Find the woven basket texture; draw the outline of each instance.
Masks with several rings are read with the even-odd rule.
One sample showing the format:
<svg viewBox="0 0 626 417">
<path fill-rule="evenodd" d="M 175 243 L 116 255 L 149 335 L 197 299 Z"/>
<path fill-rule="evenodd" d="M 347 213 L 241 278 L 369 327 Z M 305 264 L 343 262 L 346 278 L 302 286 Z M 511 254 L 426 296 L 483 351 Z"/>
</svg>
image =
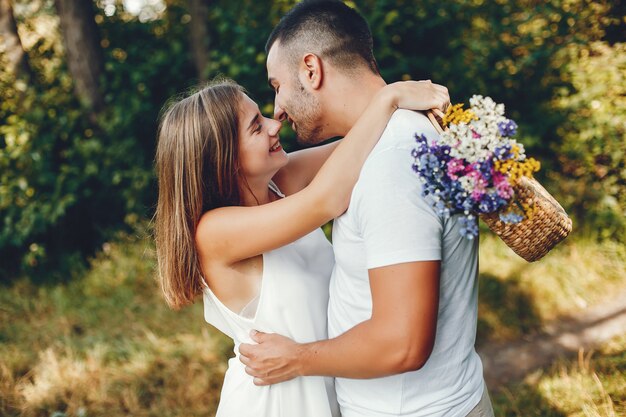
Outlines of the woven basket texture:
<svg viewBox="0 0 626 417">
<path fill-rule="evenodd" d="M 572 229 L 572 221 L 561 206 L 545 189 L 535 178 L 522 177 L 513 188 L 518 202 L 528 204 L 534 207 L 533 215 L 517 224 L 506 223 L 500 220 L 498 213 L 480 215 L 480 217 L 494 233 L 498 235 L 513 251 L 528 262 L 537 261 L 547 254 L 551 249 L 568 236 Z"/>
</svg>

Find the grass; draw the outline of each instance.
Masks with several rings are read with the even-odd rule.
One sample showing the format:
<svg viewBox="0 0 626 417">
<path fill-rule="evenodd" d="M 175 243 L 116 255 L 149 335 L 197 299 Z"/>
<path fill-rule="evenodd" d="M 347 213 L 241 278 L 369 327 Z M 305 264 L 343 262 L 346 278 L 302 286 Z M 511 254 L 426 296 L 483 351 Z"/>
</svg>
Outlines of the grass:
<svg viewBox="0 0 626 417">
<path fill-rule="evenodd" d="M 617 292 L 626 292 L 626 247 L 617 243 L 608 241 L 601 243 L 571 237 L 538 262 L 528 263 L 520 258 L 501 241 L 490 233 L 481 237 L 480 253 L 479 315 L 478 342 L 507 341 L 540 331 L 545 323 L 569 315 L 586 307 L 600 304 L 605 300 L 615 297 Z"/>
<path fill-rule="evenodd" d="M 92 262 L 88 274 L 65 285 L 36 286 L 25 279 L 0 289 L 0 415 L 9 417 L 166 416 L 206 416 L 214 413 L 226 364 L 233 345 L 203 321 L 201 302 L 178 313 L 167 309 L 154 280 L 154 250 L 147 240 L 126 236 L 104 246 Z M 595 304 L 624 286 L 625 264 L 624 248 L 609 243 L 601 244 L 575 240 L 561 246 L 538 264 L 525 264 L 494 238 L 487 235 L 481 243 L 481 285 L 479 339 L 482 343 L 514 339 L 539 330 L 546 321 L 571 313 L 583 306 Z M 566 360 L 527 376 L 525 380 L 492 393 L 497 416 L 616 416 L 625 414 L 626 336 L 611 341 L 593 354 L 585 353 L 578 359 Z"/>
<path fill-rule="evenodd" d="M 68 285 L 36 287 L 26 281 L 19 282 L 0 292 L 0 416 L 17 416 L 205 416 L 214 413 L 231 345 L 204 323 L 200 303 L 179 313 L 169 310 L 160 296 L 153 278 L 154 256 L 152 248 L 133 239 L 123 238 L 118 242 L 106 245 L 93 262 L 89 273 L 83 278 Z"/>
<path fill-rule="evenodd" d="M 597 351 L 585 352 L 581 350 L 577 358 L 569 360 L 562 360 L 545 370 L 541 370 L 527 376 L 523 382 L 507 387 L 492 396 L 495 414 L 499 416 L 594 417 L 617 417 L 626 415 L 626 334 L 615 338 L 605 344 Z"/>
</svg>

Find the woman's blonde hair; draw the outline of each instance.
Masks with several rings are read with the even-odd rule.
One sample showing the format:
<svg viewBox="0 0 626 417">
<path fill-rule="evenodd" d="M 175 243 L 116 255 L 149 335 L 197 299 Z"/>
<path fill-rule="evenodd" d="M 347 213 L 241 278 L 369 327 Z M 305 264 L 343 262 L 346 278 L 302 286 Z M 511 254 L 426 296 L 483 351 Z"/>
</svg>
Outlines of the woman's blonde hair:
<svg viewBox="0 0 626 417">
<path fill-rule="evenodd" d="M 238 112 L 244 89 L 230 80 L 219 80 L 188 96 L 171 102 L 164 107 L 160 121 L 155 162 L 158 181 L 158 199 L 155 217 L 155 234 L 159 281 L 166 300 L 169 306 L 176 309 L 192 303 L 194 298 L 201 290 L 201 269 L 195 243 L 195 234 L 198 223 L 204 212 L 215 208 L 240 204 L 238 152 Z"/>
</svg>

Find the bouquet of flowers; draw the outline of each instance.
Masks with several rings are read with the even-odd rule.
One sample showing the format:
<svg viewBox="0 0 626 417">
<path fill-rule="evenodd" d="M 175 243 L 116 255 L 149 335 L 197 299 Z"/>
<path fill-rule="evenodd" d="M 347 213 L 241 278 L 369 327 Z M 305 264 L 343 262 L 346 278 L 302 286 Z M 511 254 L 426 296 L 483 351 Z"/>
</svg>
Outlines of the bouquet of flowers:
<svg viewBox="0 0 626 417">
<path fill-rule="evenodd" d="M 506 238 L 508 234 L 520 245 L 520 234 L 536 238 L 545 221 L 533 225 L 532 220 L 538 209 L 544 214 L 546 207 L 566 220 L 559 223 L 562 230 L 558 235 L 563 235 L 545 251 L 545 239 L 534 243 L 525 239 L 521 243 L 541 246 L 540 250 L 531 247 L 532 256 L 520 255 L 528 260 L 536 260 L 539 252 L 543 252 L 540 257 L 566 236 L 571 228 L 571 222 L 561 207 L 531 176 L 541 168 L 539 162 L 526 156 L 523 145 L 516 141 L 517 124 L 504 116 L 504 104 L 496 104 L 491 98 L 475 95 L 470 100 L 470 109 L 463 109 L 463 103 L 450 106 L 440 122 L 445 131 L 437 124 L 431 113 L 429 116 L 440 132 L 440 139 L 431 142 L 422 134 L 415 134 L 417 146 L 412 152 L 414 159 L 413 168 L 423 183 L 423 194 L 431 196 L 433 203 L 441 215 L 461 214 L 462 235 L 469 239 L 475 238 L 478 234 L 477 216 L 482 217 L 493 230 L 513 249 L 520 253 Z M 523 253 L 530 249 L 521 247 Z M 551 230 L 547 233 L 557 236 Z M 525 227 L 515 227 L 525 223 Z"/>
</svg>

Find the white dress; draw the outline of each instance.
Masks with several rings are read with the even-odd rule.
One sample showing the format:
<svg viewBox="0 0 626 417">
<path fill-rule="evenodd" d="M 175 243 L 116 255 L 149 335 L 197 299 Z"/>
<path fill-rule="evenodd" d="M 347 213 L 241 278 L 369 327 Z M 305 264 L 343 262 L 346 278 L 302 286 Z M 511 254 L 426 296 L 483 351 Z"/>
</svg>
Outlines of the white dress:
<svg viewBox="0 0 626 417">
<path fill-rule="evenodd" d="M 339 417 L 339 412 L 332 378 L 318 377 L 300 377 L 286 382 L 264 387 L 254 386 L 252 377 L 245 373 L 245 367 L 239 360 L 239 344 L 244 343 L 254 343 L 249 336 L 250 330 L 254 329 L 269 333 L 278 333 L 299 342 L 311 342 L 327 338 L 327 313 L 329 280 L 334 262 L 332 247 L 325 237 L 321 229 L 318 229 L 290 244 L 263 254 L 262 282 L 256 312 L 249 318 L 228 309 L 206 285 L 203 294 L 205 320 L 233 339 L 235 344 L 235 357 L 229 360 L 216 417 Z M 271 188 L 281 196 L 280 192 L 271 183 Z"/>
</svg>

